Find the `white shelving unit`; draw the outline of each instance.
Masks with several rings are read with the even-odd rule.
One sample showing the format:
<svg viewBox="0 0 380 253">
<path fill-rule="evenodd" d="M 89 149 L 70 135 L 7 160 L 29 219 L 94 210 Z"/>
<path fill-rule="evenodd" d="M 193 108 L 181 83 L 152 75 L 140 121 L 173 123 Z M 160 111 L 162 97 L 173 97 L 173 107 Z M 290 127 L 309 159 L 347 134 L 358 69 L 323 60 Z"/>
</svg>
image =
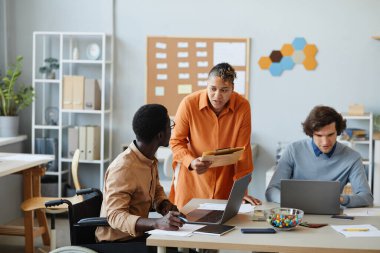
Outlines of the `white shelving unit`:
<svg viewBox="0 0 380 253">
<path fill-rule="evenodd" d="M 58 176 L 58 196 L 62 196 L 62 186 L 64 175 L 69 173 L 71 159 L 68 154 L 68 126 L 96 125 L 100 127 L 100 160 L 80 160 L 80 166 L 91 167 L 91 173 L 95 172 L 97 166 L 99 174 L 99 185 L 85 185 L 89 187 L 94 187 L 102 189 L 105 169 L 110 160 L 112 152 L 112 101 L 111 97 L 113 90 L 113 36 L 102 33 L 60 32 L 33 32 L 33 85 L 36 96 L 32 108 L 32 153 L 36 152 L 35 142 L 37 138 L 53 138 L 57 140 L 57 164 L 56 171 L 47 171 L 46 175 Z M 97 79 L 100 85 L 101 93 L 101 106 L 99 110 L 63 109 L 62 105 L 63 97 L 63 79 L 64 75 L 80 75 L 86 78 Z M 50 57 L 57 59 L 60 67 L 55 74 L 55 79 L 46 79 L 39 71 L 40 67 L 47 64 L 43 61 Z M 56 124 L 49 122 L 46 113 L 48 107 L 57 115 Z M 92 44 L 98 45 L 100 49 L 99 57 L 94 57 L 88 53 Z"/>
<path fill-rule="evenodd" d="M 363 163 L 368 170 L 366 172 L 368 176 L 368 181 L 372 190 L 373 180 L 373 148 L 374 150 L 373 143 L 373 113 L 365 113 L 364 115 L 358 116 L 349 115 L 348 113 L 342 113 L 343 118 L 347 120 L 347 128 L 357 128 L 366 130 L 368 138 L 364 140 L 357 140 L 341 141 L 360 153 L 362 155 Z"/>
</svg>

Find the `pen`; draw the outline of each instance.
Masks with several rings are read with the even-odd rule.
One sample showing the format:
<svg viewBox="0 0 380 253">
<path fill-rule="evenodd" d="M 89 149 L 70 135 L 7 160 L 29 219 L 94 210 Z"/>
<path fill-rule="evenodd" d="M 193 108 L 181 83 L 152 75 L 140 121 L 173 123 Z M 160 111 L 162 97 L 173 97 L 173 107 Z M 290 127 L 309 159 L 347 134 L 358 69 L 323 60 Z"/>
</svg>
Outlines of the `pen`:
<svg viewBox="0 0 380 253">
<path fill-rule="evenodd" d="M 345 230 L 343 231 L 356 232 L 362 232 L 369 231 L 369 229 L 367 228 L 347 228 L 342 230 Z"/>
</svg>

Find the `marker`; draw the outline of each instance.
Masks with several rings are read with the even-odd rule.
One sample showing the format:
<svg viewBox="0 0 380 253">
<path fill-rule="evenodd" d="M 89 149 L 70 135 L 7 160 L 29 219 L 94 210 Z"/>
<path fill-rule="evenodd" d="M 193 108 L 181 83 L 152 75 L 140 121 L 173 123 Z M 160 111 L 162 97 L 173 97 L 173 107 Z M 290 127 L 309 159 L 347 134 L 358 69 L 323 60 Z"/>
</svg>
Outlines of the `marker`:
<svg viewBox="0 0 380 253">
<path fill-rule="evenodd" d="M 343 231 L 356 232 L 365 232 L 370 230 L 367 228 L 347 228 L 342 230 L 345 230 Z"/>
<path fill-rule="evenodd" d="M 178 217 L 182 222 L 187 223 L 188 223 L 188 221 L 185 217 L 181 216 L 178 216 Z"/>
</svg>

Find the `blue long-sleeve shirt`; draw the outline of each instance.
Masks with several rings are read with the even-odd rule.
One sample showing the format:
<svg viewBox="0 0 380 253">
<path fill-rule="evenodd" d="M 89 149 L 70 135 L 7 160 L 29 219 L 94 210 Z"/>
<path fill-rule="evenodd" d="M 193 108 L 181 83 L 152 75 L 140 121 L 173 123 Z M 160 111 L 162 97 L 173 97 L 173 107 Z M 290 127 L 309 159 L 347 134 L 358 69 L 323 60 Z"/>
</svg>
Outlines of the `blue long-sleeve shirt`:
<svg viewBox="0 0 380 253">
<path fill-rule="evenodd" d="M 341 193 L 346 184 L 350 181 L 352 189 L 352 195 L 346 195 L 342 194 L 343 200 L 342 205 L 348 207 L 370 206 L 373 205 L 373 198 L 366 176 L 363 164 L 359 153 L 341 143 L 337 142 L 335 149 L 331 154 L 316 154 L 313 148 L 312 142 L 309 138 L 304 140 L 297 141 L 289 145 L 279 160 L 276 170 L 266 190 L 266 200 L 273 202 L 280 202 L 280 183 L 281 179 L 325 180 L 328 181 L 339 181 Z"/>
</svg>

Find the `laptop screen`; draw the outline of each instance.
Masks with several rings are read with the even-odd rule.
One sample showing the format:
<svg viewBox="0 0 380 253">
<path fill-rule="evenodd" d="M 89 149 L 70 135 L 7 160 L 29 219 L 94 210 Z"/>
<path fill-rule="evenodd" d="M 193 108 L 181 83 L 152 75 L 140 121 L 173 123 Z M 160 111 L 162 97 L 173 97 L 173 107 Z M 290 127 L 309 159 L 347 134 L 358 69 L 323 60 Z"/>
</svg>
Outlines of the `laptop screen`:
<svg viewBox="0 0 380 253">
<path fill-rule="evenodd" d="M 322 181 L 290 179 L 283 179 L 281 182 L 281 207 L 295 208 L 303 210 L 306 214 L 327 214 L 331 215 L 340 213 L 340 205 L 339 201 L 340 193 L 340 183 L 337 181 Z"/>
</svg>

